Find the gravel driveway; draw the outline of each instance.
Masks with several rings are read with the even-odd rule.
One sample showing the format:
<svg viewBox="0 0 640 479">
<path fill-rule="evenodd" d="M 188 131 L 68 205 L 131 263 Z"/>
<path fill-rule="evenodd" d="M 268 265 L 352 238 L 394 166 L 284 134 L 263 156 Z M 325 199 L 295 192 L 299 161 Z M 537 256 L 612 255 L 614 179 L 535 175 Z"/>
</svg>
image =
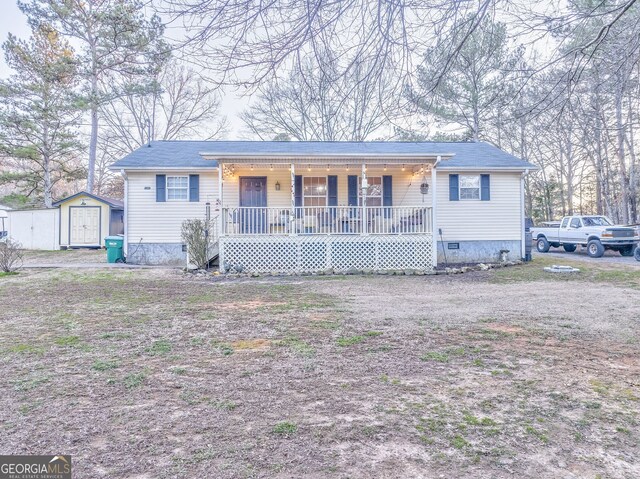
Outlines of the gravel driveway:
<svg viewBox="0 0 640 479">
<path fill-rule="evenodd" d="M 623 264 L 629 266 L 634 266 L 640 268 L 640 262 L 636 261 L 633 257 L 623 257 L 617 252 L 609 250 L 605 252 L 604 256 L 600 258 L 592 258 L 587 255 L 586 248 L 580 247 L 573 253 L 567 253 L 561 248 L 553 248 L 547 253 L 540 253 L 535 250 L 535 246 L 534 244 L 533 257 L 538 257 L 557 258 L 558 261 L 565 260 L 570 260 L 588 262 L 593 262 L 613 264 Z"/>
</svg>

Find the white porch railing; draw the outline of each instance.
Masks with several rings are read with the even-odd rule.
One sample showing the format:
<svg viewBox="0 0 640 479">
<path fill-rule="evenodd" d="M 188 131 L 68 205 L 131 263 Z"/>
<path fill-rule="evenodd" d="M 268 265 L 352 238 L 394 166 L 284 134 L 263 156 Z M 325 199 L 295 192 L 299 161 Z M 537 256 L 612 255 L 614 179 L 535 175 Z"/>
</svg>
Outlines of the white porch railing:
<svg viewBox="0 0 640 479">
<path fill-rule="evenodd" d="M 371 207 L 335 206 L 337 207 L 297 207 L 293 209 L 269 207 L 246 207 L 222 208 L 221 221 L 221 236 L 263 235 L 359 235 L 374 234 L 395 235 L 418 234 L 432 234 L 432 208 L 420 206 L 393 206 Z"/>
</svg>

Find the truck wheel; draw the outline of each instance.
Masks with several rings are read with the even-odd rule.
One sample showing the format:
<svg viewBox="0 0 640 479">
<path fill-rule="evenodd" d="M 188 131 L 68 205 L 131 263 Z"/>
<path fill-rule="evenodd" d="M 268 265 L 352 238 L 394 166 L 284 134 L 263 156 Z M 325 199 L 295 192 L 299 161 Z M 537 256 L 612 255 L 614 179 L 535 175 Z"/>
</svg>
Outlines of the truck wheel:
<svg viewBox="0 0 640 479">
<path fill-rule="evenodd" d="M 565 251 L 566 252 L 571 253 L 576 251 L 577 247 L 577 245 L 573 244 L 564 244 L 563 247 Z"/>
<path fill-rule="evenodd" d="M 640 246 L 635 249 L 634 258 L 638 261 L 640 261 Z"/>
<path fill-rule="evenodd" d="M 620 254 L 625 257 L 630 257 L 634 255 L 634 245 L 629 245 L 623 247 L 619 250 Z"/>
<path fill-rule="evenodd" d="M 598 240 L 590 240 L 587 245 L 587 253 L 589 257 L 595 258 L 599 258 L 603 256 L 605 250 L 603 244 Z"/>
<path fill-rule="evenodd" d="M 550 247 L 550 245 L 546 238 L 542 237 L 537 239 L 537 248 L 538 252 L 545 253 L 549 251 Z"/>
</svg>

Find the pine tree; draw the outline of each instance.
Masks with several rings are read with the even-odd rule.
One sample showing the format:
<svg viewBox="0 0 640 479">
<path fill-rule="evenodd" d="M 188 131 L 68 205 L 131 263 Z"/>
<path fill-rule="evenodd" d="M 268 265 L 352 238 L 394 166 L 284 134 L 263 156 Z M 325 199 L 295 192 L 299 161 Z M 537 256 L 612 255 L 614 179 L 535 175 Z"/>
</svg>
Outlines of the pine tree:
<svg viewBox="0 0 640 479">
<path fill-rule="evenodd" d="M 137 0 L 32 0 L 17 2 L 21 11 L 28 16 L 30 24 L 36 27 L 43 22 L 50 24 L 64 36 L 78 46 L 79 73 L 83 81 L 83 88 L 90 116 L 90 133 L 87 190 L 93 192 L 97 157 L 100 107 L 120 94 L 114 87 L 116 76 L 125 75 L 144 87 L 150 73 L 166 60 L 168 49 L 162 38 L 164 28 L 158 16 L 154 15 L 149 19 L 145 16 L 143 3 Z"/>
<path fill-rule="evenodd" d="M 81 112 L 74 90 L 77 81 L 75 60 L 72 49 L 51 27 L 41 24 L 33 33 L 28 42 L 20 40 L 11 34 L 3 46 L 6 62 L 15 72 L 7 79 L 0 82 L 0 152 L 22 167 L 8 179 L 26 184 L 30 195 L 42 196 L 45 206 L 52 207 L 52 188 L 58 181 L 80 176 L 84 172 L 76 166 L 74 160 L 79 149 L 77 125 Z"/>
</svg>

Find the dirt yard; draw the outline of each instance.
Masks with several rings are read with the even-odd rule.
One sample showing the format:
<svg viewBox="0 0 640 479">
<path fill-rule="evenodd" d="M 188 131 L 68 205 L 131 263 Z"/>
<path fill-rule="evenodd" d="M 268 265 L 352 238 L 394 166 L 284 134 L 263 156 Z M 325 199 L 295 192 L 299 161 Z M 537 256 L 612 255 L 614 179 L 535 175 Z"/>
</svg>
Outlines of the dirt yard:
<svg viewBox="0 0 640 479">
<path fill-rule="evenodd" d="M 0 278 L 0 378 L 0 454 L 73 454 L 74 478 L 303 478 L 640 478 L 640 270 L 617 265 L 577 264 L 584 272 L 572 277 L 555 277 L 540 270 L 549 261 L 541 258 L 526 266 L 451 276 L 374 276 L 228 279 L 198 278 L 167 270 L 104 271 L 34 270 Z"/>
</svg>

